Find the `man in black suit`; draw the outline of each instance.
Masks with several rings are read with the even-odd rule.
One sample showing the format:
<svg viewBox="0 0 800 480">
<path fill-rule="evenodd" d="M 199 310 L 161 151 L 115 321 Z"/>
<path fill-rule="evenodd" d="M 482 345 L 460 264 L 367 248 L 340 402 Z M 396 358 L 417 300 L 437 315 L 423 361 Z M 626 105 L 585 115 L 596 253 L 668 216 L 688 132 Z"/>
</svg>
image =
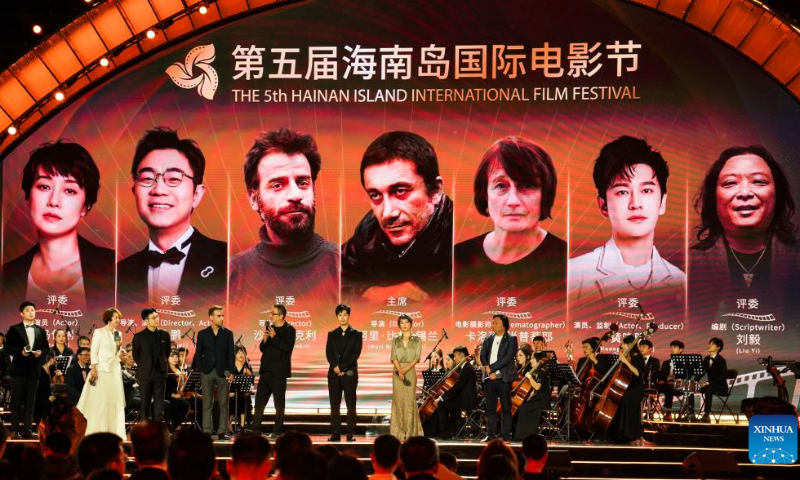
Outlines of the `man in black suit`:
<svg viewBox="0 0 800 480">
<path fill-rule="evenodd" d="M 6 349 L 12 358 L 11 369 L 12 382 L 11 427 L 16 438 L 33 438 L 37 435 L 31 430 L 42 363 L 42 359 L 46 358 L 50 350 L 45 330 L 35 324 L 36 308 L 32 302 L 26 301 L 20 305 L 19 309 L 22 322 L 9 328 L 6 338 Z"/>
<path fill-rule="evenodd" d="M 497 411 L 493 406 L 500 400 L 502 416 L 501 423 L 501 435 L 504 440 L 511 440 L 512 418 L 510 401 L 511 383 L 516 380 L 516 373 L 514 360 L 518 347 L 517 337 L 508 333 L 509 325 L 509 318 L 502 314 L 493 315 L 492 322 L 493 334 L 486 337 L 482 345 L 481 354 L 481 361 L 484 371 L 484 390 L 486 398 L 488 435 L 486 441 L 496 438 Z"/>
<path fill-rule="evenodd" d="M 639 342 L 638 347 L 643 357 L 647 371 L 647 375 L 642 375 L 642 380 L 646 383 L 649 375 L 654 385 L 657 380 L 656 376 L 660 370 L 661 363 L 659 359 L 651 355 L 652 353 L 653 345 L 651 341 L 646 339 Z"/>
<path fill-rule="evenodd" d="M 475 377 L 475 372 L 470 363 L 465 361 L 469 353 L 468 349 L 463 346 L 458 346 L 453 351 L 455 367 L 459 369 L 459 375 L 454 385 L 437 400 L 438 404 L 435 414 L 435 430 L 432 434 L 442 439 L 448 439 L 452 436 L 456 421 L 464 410 L 468 412 L 475 408 L 478 402 Z"/>
<path fill-rule="evenodd" d="M 351 307 L 340 303 L 335 309 L 335 313 L 339 322 L 339 326 L 328 333 L 326 344 L 326 356 L 329 364 L 328 379 L 328 385 L 331 407 L 331 424 L 332 434 L 328 441 L 339 441 L 341 426 L 340 407 L 343 391 L 347 408 L 347 441 L 354 441 L 354 434 L 357 416 L 356 407 L 356 392 L 358 380 L 357 362 L 362 350 L 362 333 L 349 325 Z"/>
<path fill-rule="evenodd" d="M 710 416 L 713 394 L 721 395 L 726 393 L 728 389 L 727 380 L 727 365 L 726 361 L 720 354 L 724 346 L 724 341 L 720 338 L 715 337 L 709 340 L 708 349 L 709 355 L 703 358 L 703 368 L 708 378 L 707 383 L 702 389 L 704 396 L 704 414 L 701 421 L 705 423 L 710 423 Z"/>
<path fill-rule="evenodd" d="M 675 396 L 683 395 L 683 392 L 675 390 L 675 376 L 672 358 L 664 361 L 661 365 L 658 377 L 658 383 L 657 390 L 664 394 L 664 421 L 673 421 L 672 409 L 673 401 Z M 670 344 L 670 351 L 671 355 L 679 355 L 683 354 L 685 345 L 682 341 L 674 340 Z M 694 395 L 690 393 L 688 401 L 692 411 L 694 410 Z"/>
<path fill-rule="evenodd" d="M 133 336 L 133 358 L 137 365 L 136 377 L 138 382 L 141 396 L 141 406 L 138 419 L 142 420 L 149 418 L 164 422 L 164 403 L 167 371 L 168 372 L 167 360 L 171 350 L 169 334 L 165 330 L 158 329 L 159 317 L 155 309 L 147 308 L 141 311 L 142 318 L 145 322 L 146 328 Z M 152 400 L 152 414 L 148 417 Z"/>
<path fill-rule="evenodd" d="M 191 225 L 191 215 L 200 203 L 205 193 L 204 177 L 205 159 L 197 144 L 190 139 L 180 139 L 175 131 L 164 127 L 158 127 L 147 132 L 138 142 L 131 169 L 134 185 L 132 189 L 139 215 L 148 228 L 150 242 L 146 248 L 120 261 L 118 268 L 118 287 L 121 304 L 139 307 L 157 302 L 164 296 L 181 296 L 181 304 L 189 304 L 200 299 L 204 302 L 224 302 L 227 274 L 227 244 L 204 236 Z"/>
<path fill-rule="evenodd" d="M 270 437 L 275 438 L 283 433 L 283 426 L 287 378 L 291 378 L 291 358 L 296 338 L 296 329 L 285 320 L 287 311 L 284 305 L 275 304 L 271 312 L 272 324 L 268 323 L 262 340 L 259 346 L 262 356 L 259 371 L 260 375 L 255 402 L 255 411 L 251 427 L 255 431 L 260 431 L 263 411 L 269 400 L 270 396 L 274 394 L 274 403 L 276 412 L 275 423 Z"/>
<path fill-rule="evenodd" d="M 204 397 L 203 406 L 203 430 L 211 436 L 214 431 L 213 418 L 214 392 L 216 388 L 219 410 L 219 425 L 217 435 L 220 440 L 228 440 L 227 429 L 229 389 L 229 382 L 233 381 L 233 373 L 235 369 L 235 355 L 233 334 L 231 330 L 224 327 L 224 307 L 215 304 L 208 311 L 210 326 L 202 330 L 198 334 L 196 348 L 192 364 L 193 370 L 201 371 L 201 386 Z"/>
<path fill-rule="evenodd" d="M 69 404 L 76 406 L 79 400 L 87 377 L 90 371 L 91 358 L 90 349 L 85 347 L 81 347 L 77 349 L 76 357 L 77 361 L 73 362 L 67 369 L 65 375 L 65 381 L 67 388 L 67 400 Z"/>
</svg>

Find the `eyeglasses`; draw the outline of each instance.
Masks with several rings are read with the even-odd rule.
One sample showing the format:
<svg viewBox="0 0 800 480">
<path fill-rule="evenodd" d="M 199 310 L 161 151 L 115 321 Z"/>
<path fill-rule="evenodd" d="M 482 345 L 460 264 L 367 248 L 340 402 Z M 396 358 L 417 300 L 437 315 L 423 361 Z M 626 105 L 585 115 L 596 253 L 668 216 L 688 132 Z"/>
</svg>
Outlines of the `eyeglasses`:
<svg viewBox="0 0 800 480">
<path fill-rule="evenodd" d="M 187 177 L 194 182 L 194 177 L 189 175 L 182 171 L 177 169 L 170 169 L 163 173 L 157 173 L 149 170 L 145 170 L 136 175 L 134 179 L 140 186 L 147 188 L 153 187 L 157 181 L 159 176 L 161 176 L 163 183 L 168 186 L 173 188 L 179 186 L 184 178 Z"/>
</svg>

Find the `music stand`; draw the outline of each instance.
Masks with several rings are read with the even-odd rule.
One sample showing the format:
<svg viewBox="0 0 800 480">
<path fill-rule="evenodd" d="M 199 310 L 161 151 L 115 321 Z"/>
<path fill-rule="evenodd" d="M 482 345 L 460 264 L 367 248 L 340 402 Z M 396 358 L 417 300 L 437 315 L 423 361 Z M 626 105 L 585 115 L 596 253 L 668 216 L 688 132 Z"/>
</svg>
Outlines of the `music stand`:
<svg viewBox="0 0 800 480">
<path fill-rule="evenodd" d="M 69 367 L 73 358 L 72 356 L 66 355 L 61 356 L 55 356 L 56 367 L 58 371 L 59 370 L 64 374 L 66 374 L 66 371 Z"/>
<path fill-rule="evenodd" d="M 237 432 L 242 429 L 245 425 L 239 425 L 240 420 L 238 399 L 240 394 L 246 394 L 251 392 L 254 382 L 255 375 L 245 374 L 234 374 L 234 378 L 230 385 L 230 391 L 235 394 L 235 418 L 232 427 L 233 431 Z"/>
<path fill-rule="evenodd" d="M 619 354 L 605 353 L 607 354 L 596 354 L 598 361 L 598 365 L 604 362 L 609 368 L 619 361 Z"/>
<path fill-rule="evenodd" d="M 428 387 L 434 385 L 443 378 L 446 373 L 444 369 L 436 371 L 426 370 L 422 372 L 423 380 L 423 391 L 426 392 L 428 391 Z"/>
<path fill-rule="evenodd" d="M 190 428 L 195 428 L 201 431 L 201 428 L 197 416 L 197 394 L 203 393 L 202 392 L 200 377 L 200 371 L 194 370 L 196 371 L 191 371 L 185 385 L 184 384 L 183 392 L 195 393 L 194 400 L 195 400 L 193 409 L 194 413 L 193 423 Z"/>
<path fill-rule="evenodd" d="M 556 387 L 560 392 L 562 387 L 579 384 L 580 382 L 575 372 L 570 364 L 564 363 L 549 362 L 544 365 L 547 372 L 550 377 L 551 387 Z M 565 396 L 567 399 L 563 408 L 561 418 L 554 426 L 545 415 L 543 418 L 545 423 L 540 430 L 548 430 L 553 432 L 552 436 L 547 438 L 551 440 L 569 441 L 570 433 L 570 419 L 571 401 L 572 395 L 568 393 Z M 556 405 L 556 411 L 558 408 L 558 401 Z M 560 428 L 556 427 L 560 424 Z"/>
<path fill-rule="evenodd" d="M 693 419 L 696 415 L 694 408 L 694 392 L 689 392 L 687 387 L 691 378 L 699 379 L 705 374 L 702 364 L 702 355 L 698 354 L 672 354 L 670 358 L 672 362 L 674 375 L 675 379 L 683 379 L 685 387 L 681 399 L 681 405 L 678 416 L 691 414 Z M 691 403 L 687 404 L 687 399 L 691 399 Z"/>
</svg>

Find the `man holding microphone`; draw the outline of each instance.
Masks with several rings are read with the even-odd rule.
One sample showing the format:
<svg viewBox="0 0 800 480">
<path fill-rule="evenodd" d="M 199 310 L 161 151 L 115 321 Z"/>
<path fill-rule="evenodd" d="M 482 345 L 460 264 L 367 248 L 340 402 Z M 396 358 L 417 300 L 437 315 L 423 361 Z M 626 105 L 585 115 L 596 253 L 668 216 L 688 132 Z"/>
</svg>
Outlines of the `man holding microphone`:
<svg viewBox="0 0 800 480">
<path fill-rule="evenodd" d="M 259 346 L 262 355 L 259 372 L 260 376 L 257 388 L 253 421 L 251 427 L 253 431 L 260 432 L 263 413 L 270 397 L 274 394 L 274 404 L 276 412 L 275 423 L 270 438 L 276 438 L 283 433 L 287 379 L 291 377 L 291 356 L 295 345 L 296 331 L 294 327 L 286 321 L 286 307 L 281 304 L 275 304 L 271 311 L 271 321 L 266 323 L 264 336 Z"/>
</svg>

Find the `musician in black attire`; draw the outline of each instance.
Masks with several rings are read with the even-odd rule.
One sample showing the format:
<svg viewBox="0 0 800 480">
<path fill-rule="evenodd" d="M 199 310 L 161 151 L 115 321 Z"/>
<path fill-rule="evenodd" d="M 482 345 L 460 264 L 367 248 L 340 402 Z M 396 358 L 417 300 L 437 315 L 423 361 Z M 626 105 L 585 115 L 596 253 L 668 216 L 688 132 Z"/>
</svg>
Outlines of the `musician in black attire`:
<svg viewBox="0 0 800 480">
<path fill-rule="evenodd" d="M 168 357 L 171 351 L 170 335 L 165 331 L 158 328 L 160 318 L 154 308 L 145 308 L 140 314 L 147 327 L 133 336 L 133 358 L 137 365 L 136 378 L 138 382 L 141 396 L 141 407 L 139 411 L 139 420 L 149 418 L 164 422 L 164 408 L 165 386 L 168 369 Z M 153 406 L 149 416 L 151 399 Z"/>
<path fill-rule="evenodd" d="M 276 412 L 275 423 L 270 437 L 275 438 L 283 433 L 283 427 L 287 379 L 291 377 L 291 358 L 296 338 L 296 329 L 285 320 L 287 311 L 284 305 L 276 304 L 272 308 L 271 313 L 272 323 L 267 323 L 264 336 L 259 346 L 262 355 L 259 372 L 260 376 L 256 394 L 254 415 L 251 427 L 256 432 L 260 431 L 263 412 L 269 400 L 270 396 L 274 395 L 274 404 Z"/>
<path fill-rule="evenodd" d="M 326 356 L 329 364 L 328 379 L 328 385 L 331 407 L 331 424 L 332 434 L 328 441 L 340 441 L 341 420 L 340 411 L 342 393 L 344 393 L 345 401 L 347 408 L 347 441 L 354 441 L 354 433 L 357 419 L 356 404 L 356 392 L 358 380 L 357 362 L 362 350 L 362 333 L 349 325 L 351 307 L 340 303 L 334 310 L 339 322 L 338 327 L 328 332 L 326 344 Z"/>
<path fill-rule="evenodd" d="M 600 342 L 600 338 L 596 337 L 591 337 L 582 341 L 582 345 L 584 356 L 578 360 L 576 367 L 576 371 L 586 375 L 586 371 L 580 372 L 584 367 L 583 366 L 588 360 L 592 364 L 585 367 L 589 369 L 592 365 L 598 373 L 605 374 L 611 366 L 606 355 L 597 355 L 596 351 Z"/>
<path fill-rule="evenodd" d="M 5 348 L 12 359 L 11 368 L 12 384 L 11 427 L 15 437 L 35 438 L 36 434 L 31 431 L 42 362 L 46 359 L 50 351 L 45 330 L 35 324 L 35 315 L 36 307 L 32 302 L 26 301 L 20 305 L 19 309 L 22 322 L 9 328 L 6 340 Z"/>
<path fill-rule="evenodd" d="M 642 408 L 642 399 L 644 392 L 644 383 L 642 378 L 646 368 L 642 355 L 635 343 L 636 339 L 633 335 L 629 335 L 623 339 L 623 344 L 620 348 L 619 359 L 620 363 L 619 368 L 625 365 L 632 373 L 630 382 L 617 408 L 616 413 L 610 424 L 606 434 L 610 440 L 621 443 L 643 444 Z M 628 359 L 624 354 L 625 350 L 632 346 Z"/>
<path fill-rule="evenodd" d="M 726 393 L 728 389 L 727 382 L 727 365 L 726 361 L 720 354 L 724 346 L 724 341 L 720 338 L 714 337 L 709 341 L 708 348 L 709 355 L 703 358 L 703 368 L 708 380 L 701 390 L 704 395 L 704 414 L 701 421 L 705 423 L 710 423 L 710 416 L 713 394 L 719 395 Z"/>
<path fill-rule="evenodd" d="M 511 384 L 516 378 L 516 372 L 514 366 L 514 357 L 518 349 L 517 337 L 508 333 L 509 323 L 508 317 L 502 314 L 493 315 L 492 324 L 493 334 L 486 337 L 481 350 L 481 362 L 485 371 L 484 388 L 487 405 L 487 419 L 488 435 L 486 441 L 495 438 L 497 418 L 497 409 L 489 407 L 496 405 L 499 398 L 501 406 L 501 434 L 504 440 L 511 440 L 512 418 L 510 407 Z"/>
<path fill-rule="evenodd" d="M 527 377 L 530 381 L 532 391 L 525 402 L 518 408 L 516 416 L 516 425 L 513 440 L 522 441 L 530 435 L 537 434 L 543 411 L 550 407 L 550 396 L 551 392 L 549 376 L 543 365 L 547 360 L 547 355 L 542 351 L 534 352 L 529 366 L 523 372 L 523 380 Z"/>
<path fill-rule="evenodd" d="M 660 369 L 657 390 L 664 394 L 664 402 L 663 407 L 665 412 L 664 417 L 664 421 L 672 421 L 673 417 L 671 411 L 674 397 L 683 395 L 682 391 L 675 390 L 674 386 L 675 382 L 674 368 L 671 357 L 663 362 Z M 677 340 L 673 340 L 670 344 L 670 351 L 671 355 L 678 355 L 683 354 L 684 346 L 684 342 Z M 690 394 L 689 399 L 692 410 L 694 407 L 694 395 Z"/>
<path fill-rule="evenodd" d="M 438 404 L 434 416 L 435 421 L 430 423 L 430 430 L 427 434 L 448 440 L 452 435 L 458 419 L 463 411 L 469 412 L 475 408 L 478 402 L 475 377 L 475 372 L 470 363 L 466 361 L 469 353 L 465 346 L 458 346 L 453 351 L 455 365 L 459 372 L 457 380 L 450 389 L 437 399 Z"/>
<path fill-rule="evenodd" d="M 67 369 L 65 376 L 65 381 L 67 388 L 67 400 L 70 405 L 76 406 L 81 395 L 85 382 L 90 370 L 91 358 L 90 349 L 85 347 L 79 347 L 76 355 L 77 361 L 73 362 Z"/>
</svg>

